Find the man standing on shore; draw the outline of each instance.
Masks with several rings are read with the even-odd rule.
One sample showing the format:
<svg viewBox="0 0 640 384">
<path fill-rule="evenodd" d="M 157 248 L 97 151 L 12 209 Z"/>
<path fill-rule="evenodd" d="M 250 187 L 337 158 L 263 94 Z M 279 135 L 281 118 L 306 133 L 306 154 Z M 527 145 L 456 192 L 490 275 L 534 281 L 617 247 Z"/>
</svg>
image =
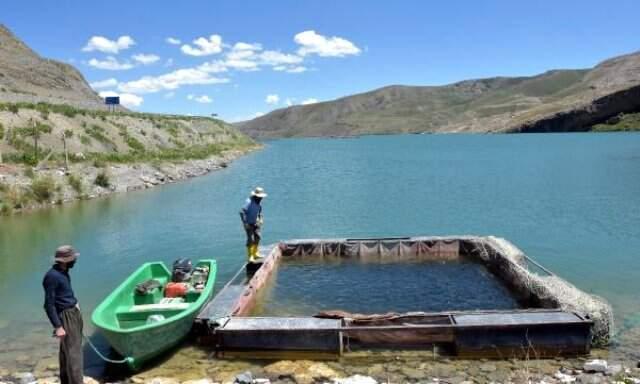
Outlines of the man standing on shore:
<svg viewBox="0 0 640 384">
<path fill-rule="evenodd" d="M 83 384 L 83 376 L 82 334 L 83 326 L 83 319 L 78 306 L 78 302 L 73 291 L 68 270 L 72 269 L 79 255 L 72 246 L 66 245 L 58 248 L 55 253 L 55 262 L 51 269 L 44 275 L 43 284 L 45 295 L 44 309 L 54 329 L 54 334 L 60 341 L 59 359 L 60 377 L 61 384 Z"/>
<path fill-rule="evenodd" d="M 251 193 L 246 205 L 240 212 L 240 216 L 244 226 L 247 236 L 247 240 L 246 244 L 247 248 L 247 254 L 249 263 L 256 263 L 259 259 L 259 254 L 258 249 L 261 238 L 260 230 L 263 222 L 261 200 L 267 196 L 262 187 L 256 187 Z"/>
</svg>

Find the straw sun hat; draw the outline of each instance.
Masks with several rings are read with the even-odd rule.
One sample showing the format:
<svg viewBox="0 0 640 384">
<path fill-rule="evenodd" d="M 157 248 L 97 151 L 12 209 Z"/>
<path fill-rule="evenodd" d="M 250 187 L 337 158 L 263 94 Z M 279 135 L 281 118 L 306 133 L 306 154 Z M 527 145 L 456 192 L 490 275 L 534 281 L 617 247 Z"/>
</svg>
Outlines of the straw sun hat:
<svg viewBox="0 0 640 384">
<path fill-rule="evenodd" d="M 263 198 L 267 197 L 267 195 L 262 187 L 257 187 L 251 192 L 251 196 L 260 197 L 258 198 Z"/>
</svg>

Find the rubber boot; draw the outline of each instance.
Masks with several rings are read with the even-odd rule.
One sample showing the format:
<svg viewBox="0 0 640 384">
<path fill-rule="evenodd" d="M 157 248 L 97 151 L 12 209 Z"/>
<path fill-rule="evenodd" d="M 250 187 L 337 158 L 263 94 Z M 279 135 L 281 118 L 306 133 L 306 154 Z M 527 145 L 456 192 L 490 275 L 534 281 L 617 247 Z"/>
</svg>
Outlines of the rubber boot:
<svg viewBox="0 0 640 384">
<path fill-rule="evenodd" d="M 252 263 L 253 261 L 253 245 L 249 245 L 246 247 L 247 251 L 247 258 L 248 262 Z"/>
<path fill-rule="evenodd" d="M 259 253 L 259 246 L 256 244 L 255 243 L 252 247 L 252 262 L 258 262 L 260 258 Z"/>
</svg>

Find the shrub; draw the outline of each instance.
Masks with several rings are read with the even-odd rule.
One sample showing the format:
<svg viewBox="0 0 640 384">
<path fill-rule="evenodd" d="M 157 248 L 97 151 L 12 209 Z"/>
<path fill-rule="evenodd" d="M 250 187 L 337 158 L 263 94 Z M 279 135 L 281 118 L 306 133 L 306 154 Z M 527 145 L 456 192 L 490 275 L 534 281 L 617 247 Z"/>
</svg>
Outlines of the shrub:
<svg viewBox="0 0 640 384">
<path fill-rule="evenodd" d="M 34 197 L 39 203 L 52 201 L 57 187 L 55 181 L 49 176 L 38 178 L 32 182 L 31 189 Z"/>
<path fill-rule="evenodd" d="M 98 125 L 94 124 L 90 127 L 86 129 L 85 128 L 86 133 L 94 139 L 100 142 L 105 144 L 109 144 L 113 146 L 115 146 L 115 145 L 111 139 L 105 135 L 105 129 Z"/>
<path fill-rule="evenodd" d="M 2 123 L 0 123 L 0 139 L 1 141 L 4 137 L 4 133 L 5 133 L 4 127 Z"/>
<path fill-rule="evenodd" d="M 19 110 L 19 107 L 17 105 L 13 104 L 12 104 L 8 106 L 8 110 L 13 113 L 16 114 L 18 114 Z"/>
<path fill-rule="evenodd" d="M 72 174 L 69 174 L 68 179 L 68 183 L 77 194 L 82 194 L 84 189 L 82 181 L 79 177 Z"/>
<path fill-rule="evenodd" d="M 65 129 L 67 130 L 64 130 L 64 134 L 66 138 L 72 138 L 74 134 L 75 133 L 71 130 L 69 129 Z"/>
<path fill-rule="evenodd" d="M 91 139 L 90 137 L 85 135 L 81 135 L 80 138 L 80 142 L 84 145 L 90 145 L 91 143 Z"/>
<path fill-rule="evenodd" d="M 102 168 L 106 166 L 106 162 L 102 159 L 98 157 L 96 158 L 95 158 L 93 162 L 93 166 L 97 168 Z"/>
<path fill-rule="evenodd" d="M 5 204 L 11 209 L 21 209 L 27 205 L 29 198 L 19 187 L 13 186 L 6 191 L 4 198 Z"/>
<path fill-rule="evenodd" d="M 107 171 L 102 170 L 102 171 L 98 173 L 95 179 L 94 184 L 101 187 L 106 188 L 110 187 L 110 181 L 109 177 L 106 172 Z"/>
<path fill-rule="evenodd" d="M 143 144 L 135 138 L 130 136 L 126 137 L 126 142 L 128 145 L 132 150 L 141 152 L 145 150 L 145 148 Z"/>
<path fill-rule="evenodd" d="M 23 173 L 24 175 L 25 176 L 31 179 L 33 179 L 35 176 L 35 174 L 32 167 L 26 167 Z"/>
</svg>

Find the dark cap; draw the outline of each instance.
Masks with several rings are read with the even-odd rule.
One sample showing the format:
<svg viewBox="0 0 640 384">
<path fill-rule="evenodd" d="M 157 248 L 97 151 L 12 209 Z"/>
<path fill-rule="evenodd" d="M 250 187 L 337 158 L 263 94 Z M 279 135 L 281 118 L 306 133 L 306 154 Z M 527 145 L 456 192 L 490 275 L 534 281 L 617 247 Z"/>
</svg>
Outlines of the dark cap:
<svg viewBox="0 0 640 384">
<path fill-rule="evenodd" d="M 80 255 L 72 246 L 68 245 L 64 245 L 57 248 L 55 254 L 55 261 L 60 262 L 67 263 L 76 260 L 79 255 Z"/>
</svg>

